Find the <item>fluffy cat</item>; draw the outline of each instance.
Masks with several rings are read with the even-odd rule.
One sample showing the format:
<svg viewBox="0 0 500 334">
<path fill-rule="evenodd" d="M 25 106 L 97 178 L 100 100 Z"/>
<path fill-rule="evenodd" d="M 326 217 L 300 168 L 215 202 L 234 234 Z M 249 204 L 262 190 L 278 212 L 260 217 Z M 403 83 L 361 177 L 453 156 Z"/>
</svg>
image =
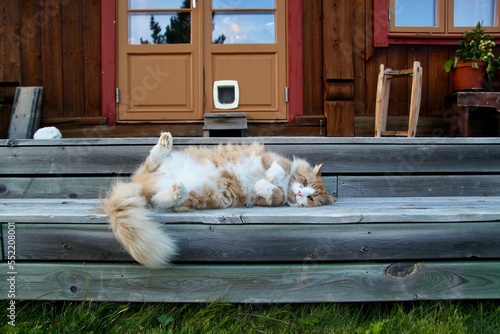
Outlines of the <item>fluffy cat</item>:
<svg viewBox="0 0 500 334">
<path fill-rule="evenodd" d="M 327 192 L 321 177 L 321 164 L 312 168 L 306 161 L 296 158 L 290 160 L 276 153 L 267 151 L 261 144 L 241 145 L 220 145 L 214 148 L 189 147 L 182 151 L 172 149 L 173 139 L 169 132 L 163 132 L 143 164 L 135 171 L 128 183 L 120 182 L 113 186 L 109 193 L 108 198 L 102 205 L 104 212 L 109 215 L 112 229 L 117 239 L 135 260 L 150 268 L 160 268 L 168 264 L 177 251 L 175 241 L 161 229 L 160 224 L 154 222 L 151 216 L 152 209 L 169 210 L 180 212 L 192 210 L 225 208 L 241 206 L 280 206 L 286 204 L 295 207 L 310 207 L 334 203 L 336 199 Z"/>
</svg>

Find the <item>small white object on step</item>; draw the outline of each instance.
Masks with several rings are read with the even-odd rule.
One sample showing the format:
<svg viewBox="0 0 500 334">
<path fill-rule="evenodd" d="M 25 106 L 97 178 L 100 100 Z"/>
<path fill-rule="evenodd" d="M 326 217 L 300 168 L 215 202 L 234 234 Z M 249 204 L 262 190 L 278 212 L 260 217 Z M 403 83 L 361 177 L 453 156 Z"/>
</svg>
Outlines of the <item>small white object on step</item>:
<svg viewBox="0 0 500 334">
<path fill-rule="evenodd" d="M 62 135 L 60 131 L 55 127 L 44 127 L 37 130 L 34 135 L 33 138 L 37 140 L 48 139 L 61 139 Z"/>
</svg>

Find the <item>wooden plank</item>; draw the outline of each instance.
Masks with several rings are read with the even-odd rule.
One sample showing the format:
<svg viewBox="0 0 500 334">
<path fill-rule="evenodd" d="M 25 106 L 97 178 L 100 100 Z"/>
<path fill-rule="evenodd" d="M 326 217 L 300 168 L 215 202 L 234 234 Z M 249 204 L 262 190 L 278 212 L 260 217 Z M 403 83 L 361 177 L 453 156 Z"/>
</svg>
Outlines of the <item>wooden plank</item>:
<svg viewBox="0 0 500 334">
<path fill-rule="evenodd" d="M 500 175 L 437 175 L 417 176 L 403 176 L 396 174 L 388 174 L 383 176 L 340 176 L 338 186 L 338 196 L 345 197 L 414 196 L 496 196 L 500 196 Z"/>
<path fill-rule="evenodd" d="M 354 136 L 354 103 L 351 101 L 325 101 L 325 114 L 327 118 L 327 136 Z"/>
<path fill-rule="evenodd" d="M 246 144 L 256 142 L 269 145 L 330 145 L 339 146 L 356 144 L 366 146 L 372 146 L 401 145 L 411 149 L 415 146 L 423 145 L 434 146 L 448 145 L 455 146 L 488 145 L 500 145 L 500 138 L 483 138 L 479 137 L 461 138 L 438 137 L 432 138 L 427 137 L 415 138 L 411 140 L 399 138 L 348 137 L 343 138 L 335 137 L 324 137 L 320 136 L 304 138 L 301 136 L 260 136 L 262 137 L 244 138 L 215 138 L 193 137 L 174 137 L 174 145 L 216 145 L 225 143 L 240 144 Z M 132 137 L 110 138 L 87 137 L 77 138 L 66 138 L 58 140 L 12 140 L 0 139 L 0 147 L 39 147 L 84 146 L 149 146 L 150 149 L 158 141 L 159 131 L 158 136 L 150 137 Z M 169 131 L 169 127 L 165 127 L 163 131 Z"/>
<path fill-rule="evenodd" d="M 82 26 L 81 31 L 82 35 L 83 57 L 82 62 L 83 76 L 83 90 L 84 94 L 83 111 L 78 112 L 78 116 L 93 117 L 97 117 L 101 116 L 101 84 L 102 79 L 101 62 L 101 1 L 96 0 L 90 1 L 82 1 Z"/>
<path fill-rule="evenodd" d="M 112 184 L 119 179 L 115 177 L 95 177 L 87 176 L 85 177 L 27 177 L 23 178 L 7 177 L 0 177 L 0 199 L 13 198 L 94 198 L 105 197 Z M 128 180 L 128 178 L 121 178 L 124 180 Z M 332 183 L 332 190 L 334 186 Z"/>
<path fill-rule="evenodd" d="M 323 47 L 322 40 L 323 36 L 322 23 L 322 0 L 309 0 L 307 1 L 302 1 L 303 13 L 302 12 L 303 22 L 303 36 L 307 36 L 307 38 L 302 38 L 303 48 L 303 66 L 304 82 L 303 86 L 304 108 L 304 115 L 323 115 Z"/>
<path fill-rule="evenodd" d="M 180 252 L 174 261 L 180 263 L 310 263 L 338 261 L 423 260 L 450 259 L 491 259 L 500 258 L 500 222 L 472 222 L 468 223 L 389 224 L 323 225 L 308 224 L 296 225 L 215 225 L 191 224 L 169 225 L 165 228 L 177 242 Z M 133 261 L 116 240 L 108 226 L 104 225 L 48 224 L 26 224 L 16 223 L 17 261 L 112 261 Z M 3 224 L 3 242 L 5 255 L 7 244 L 7 224 Z"/>
<path fill-rule="evenodd" d="M 300 144 L 293 140 L 274 145 L 267 145 L 269 149 L 290 157 L 295 156 L 301 157 L 313 164 L 323 163 L 323 174 L 331 174 L 396 173 L 400 174 L 439 173 L 496 173 L 500 172 L 500 145 L 497 139 L 479 144 L 464 145 L 432 143 L 420 144 L 406 139 L 406 145 L 396 144 L 392 141 L 364 141 L 367 145 L 359 145 L 362 141 L 346 141 L 331 145 L 320 140 L 312 140 L 305 145 L 303 137 Z M 132 173 L 148 154 L 153 144 L 143 146 L 139 145 L 110 146 L 81 144 L 75 147 L 71 145 L 51 145 L 42 150 L 39 145 L 25 146 L 18 145 L 8 146 L 10 142 L 5 142 L 7 146 L 0 146 L 0 153 L 2 160 L 0 167 L 0 174 L 10 174 L 15 175 L 36 173 L 41 174 L 103 174 Z M 182 143 L 176 143 L 174 149 L 181 149 L 185 147 Z M 248 138 L 250 140 L 233 142 L 251 142 L 257 140 Z M 99 143 L 98 139 L 87 143 Z M 220 140 L 206 143 L 220 143 Z"/>
<path fill-rule="evenodd" d="M 42 76 L 41 42 L 39 25 L 43 22 L 44 18 L 38 18 L 41 14 L 38 1 L 20 1 L 19 6 L 22 16 L 20 23 L 21 69 L 21 81 L 24 86 L 43 86 Z"/>
<path fill-rule="evenodd" d="M 462 261 L 460 262 L 323 264 L 316 263 L 297 265 L 177 265 L 165 270 L 148 270 L 138 265 L 79 263 L 23 263 L 22 271 L 16 277 L 16 300 L 74 300 L 148 302 L 205 302 L 216 301 L 242 303 L 349 302 L 482 299 L 500 299 L 500 261 Z M 0 275 L 0 280 L 4 281 L 9 277 L 5 270 Z"/>
<path fill-rule="evenodd" d="M 48 0 L 40 0 L 40 9 L 44 10 L 40 18 L 45 23 L 40 25 L 41 41 L 42 77 L 43 83 L 47 83 L 44 93 L 44 117 L 59 117 L 64 115 L 63 96 L 64 98 L 63 77 L 63 71 L 62 33 L 61 6 L 60 1 Z"/>
<path fill-rule="evenodd" d="M 352 5 L 353 3 L 339 0 L 324 0 L 323 2 L 323 57 L 324 79 L 343 79 L 354 80 L 353 55 Z"/>
<path fill-rule="evenodd" d="M 90 176 L 80 177 L 59 177 L 23 177 L 19 178 L 13 177 L 0 177 L 0 199 L 27 198 L 90 198 L 104 198 L 113 183 L 117 181 L 118 177 L 94 177 Z M 337 192 L 337 177 L 333 176 L 325 176 L 323 179 L 326 188 L 332 195 L 336 196 Z M 129 179 L 128 177 L 123 177 L 119 179 L 125 181 Z"/>
<path fill-rule="evenodd" d="M 20 82 L 21 55 L 20 42 L 19 33 L 20 35 L 20 21 L 19 2 L 15 0 L 3 0 L 0 4 L 0 29 L 2 33 L 0 40 L 0 81 Z"/>
<path fill-rule="evenodd" d="M 192 211 L 187 213 L 161 212 L 153 213 L 154 220 L 164 223 L 243 224 L 340 224 L 363 223 L 410 223 L 467 222 L 496 221 L 500 220 L 500 196 L 479 197 L 400 197 L 342 198 L 333 205 L 309 208 L 277 207 L 242 207 L 225 209 Z M 31 199 L 3 199 L 0 203 L 0 222 L 94 224 L 107 223 L 107 216 L 100 212 L 100 204 L 98 199 Z"/>
<path fill-rule="evenodd" d="M 423 106 L 421 111 L 425 114 L 439 116 L 446 120 L 449 125 L 450 121 L 451 115 L 446 109 L 443 114 L 443 97 L 449 93 L 448 86 L 448 74 L 442 70 L 443 59 L 447 59 L 451 57 L 448 53 L 450 46 L 434 46 L 429 47 L 428 58 L 429 59 L 427 69 L 424 65 L 423 92 L 427 91 L 428 101 L 427 107 Z M 449 129 L 436 129 L 432 135 L 435 136 L 440 136 L 447 135 Z M 429 85 L 425 84 L 425 79 L 428 79 Z"/>
<path fill-rule="evenodd" d="M 62 65 L 63 75 L 63 106 L 62 115 L 75 117 L 83 115 L 84 103 L 84 71 L 83 62 L 82 5 L 82 0 L 78 0 L 61 4 L 61 20 L 62 26 L 61 28 L 63 61 Z"/>
<path fill-rule="evenodd" d="M 11 139 L 31 139 L 33 135 L 40 125 L 41 110 L 43 95 L 43 87 L 17 87 L 14 100 L 8 138 Z"/>
<path fill-rule="evenodd" d="M 411 83 L 411 80 L 407 78 L 397 78 L 391 82 L 390 101 L 388 106 L 389 108 L 389 117 L 392 115 L 408 115 L 410 97 L 409 96 L 409 87 Z M 388 50 L 387 57 L 387 62 L 384 67 L 397 70 L 409 68 L 413 67 L 408 62 L 408 45 L 394 45 Z"/>
</svg>

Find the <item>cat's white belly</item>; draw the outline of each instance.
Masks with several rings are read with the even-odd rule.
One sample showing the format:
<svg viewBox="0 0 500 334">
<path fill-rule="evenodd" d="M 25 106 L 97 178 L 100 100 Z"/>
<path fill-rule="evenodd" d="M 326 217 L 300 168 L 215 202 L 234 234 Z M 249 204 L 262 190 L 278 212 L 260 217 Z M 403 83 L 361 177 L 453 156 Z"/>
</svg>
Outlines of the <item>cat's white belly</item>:
<svg viewBox="0 0 500 334">
<path fill-rule="evenodd" d="M 157 185 L 158 191 L 167 190 L 174 184 L 181 182 L 183 184 L 187 191 L 195 190 L 193 191 L 201 192 L 205 186 L 214 187 L 216 186 L 215 176 L 217 176 L 219 172 L 215 165 L 209 163 L 202 165 L 198 164 L 189 156 L 180 152 L 173 152 L 165 158 L 156 173 L 158 180 Z"/>
</svg>

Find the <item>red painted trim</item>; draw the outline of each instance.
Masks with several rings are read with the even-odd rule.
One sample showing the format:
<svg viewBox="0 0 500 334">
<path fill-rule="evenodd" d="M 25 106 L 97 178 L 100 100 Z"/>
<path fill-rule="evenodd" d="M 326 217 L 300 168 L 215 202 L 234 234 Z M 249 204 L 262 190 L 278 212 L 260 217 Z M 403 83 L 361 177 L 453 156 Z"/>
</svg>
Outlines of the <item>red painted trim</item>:
<svg viewBox="0 0 500 334">
<path fill-rule="evenodd" d="M 388 35 L 389 31 L 388 10 L 388 0 L 374 0 L 373 25 L 374 43 L 374 47 L 387 47 L 389 44 Z"/>
<path fill-rule="evenodd" d="M 299 116 L 303 115 L 303 56 L 302 33 L 302 0 L 287 0 L 288 8 L 288 60 L 289 92 L 288 115 L 289 123 L 293 123 L 295 116 Z"/>
<path fill-rule="evenodd" d="M 101 92 L 102 116 L 107 117 L 108 125 L 112 126 L 116 124 L 116 106 L 115 99 L 116 77 L 116 1 L 112 0 L 101 0 L 101 53 L 102 85 Z"/>
</svg>

